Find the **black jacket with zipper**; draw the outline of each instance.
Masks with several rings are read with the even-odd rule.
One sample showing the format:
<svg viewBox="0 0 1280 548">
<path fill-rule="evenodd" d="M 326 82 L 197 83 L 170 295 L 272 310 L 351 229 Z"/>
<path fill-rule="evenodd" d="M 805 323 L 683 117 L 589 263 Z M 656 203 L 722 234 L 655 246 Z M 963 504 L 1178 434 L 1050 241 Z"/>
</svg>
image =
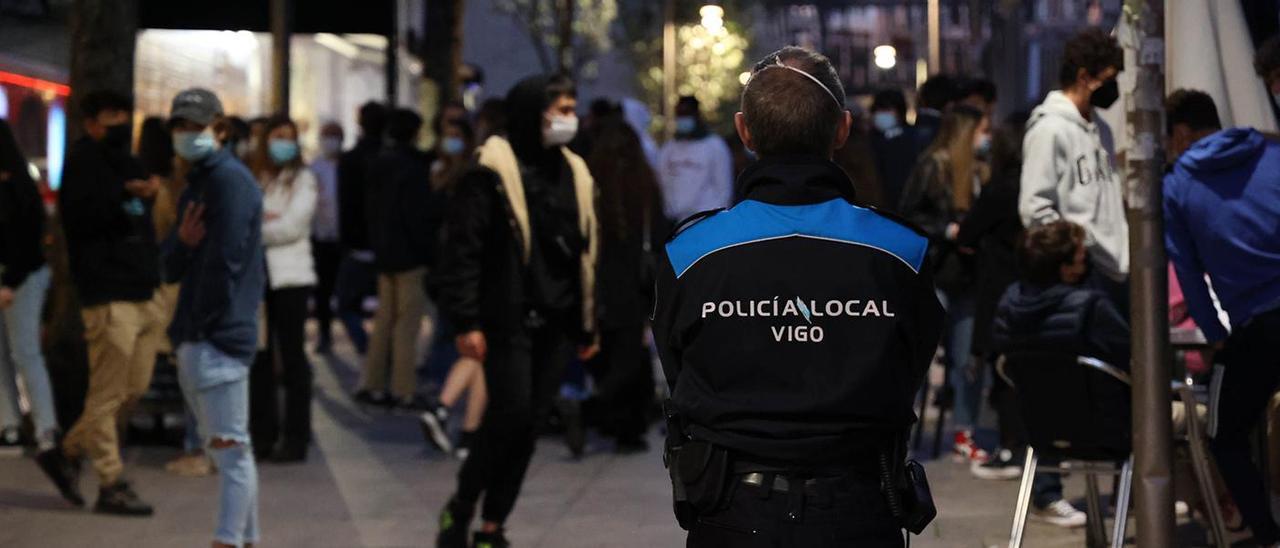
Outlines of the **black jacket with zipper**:
<svg viewBox="0 0 1280 548">
<path fill-rule="evenodd" d="M 0 277 L 0 285 L 14 289 L 18 289 L 31 273 L 42 267 L 45 263 L 42 241 L 46 214 L 36 183 L 25 173 L 2 173 L 0 177 L 0 263 L 3 267 L 3 273 Z"/>
<path fill-rule="evenodd" d="M 731 209 L 689 223 L 663 247 L 659 260 L 653 333 L 672 392 L 672 408 L 685 419 L 687 434 L 727 448 L 750 461 L 789 466 L 847 466 L 890 436 L 904 432 L 916 419 L 912 406 L 941 334 L 942 311 L 935 294 L 927 259 L 928 239 L 916 229 L 879 211 L 857 206 L 848 176 L 830 161 L 815 157 L 763 158 L 739 177 L 746 199 Z"/>
<path fill-rule="evenodd" d="M 500 175 L 488 167 L 478 166 L 461 175 L 449 199 L 449 209 L 439 232 L 437 258 L 431 279 L 432 291 L 458 333 L 482 328 L 488 335 L 514 333 L 523 328 L 523 322 L 531 307 L 529 264 L 523 261 L 523 239 Z M 570 326 L 582 325 L 582 319 L 575 301 L 562 311 L 568 316 L 562 319 Z"/>
<path fill-rule="evenodd" d="M 83 305 L 92 306 L 114 301 L 145 301 L 151 299 L 160 281 L 160 252 L 151 218 L 152 203 L 134 198 L 125 188 L 126 181 L 146 178 L 141 165 L 126 152 L 108 147 L 86 136 L 75 143 L 68 154 L 59 195 L 60 220 L 66 234 L 71 272 Z"/>
<path fill-rule="evenodd" d="M 410 146 L 401 145 L 386 149 L 371 163 L 367 180 L 366 204 L 369 242 L 375 257 L 375 265 L 380 272 L 387 274 L 403 272 L 428 266 L 432 260 L 436 234 L 440 225 L 441 203 L 431 190 L 429 167 L 433 157 Z"/>
</svg>

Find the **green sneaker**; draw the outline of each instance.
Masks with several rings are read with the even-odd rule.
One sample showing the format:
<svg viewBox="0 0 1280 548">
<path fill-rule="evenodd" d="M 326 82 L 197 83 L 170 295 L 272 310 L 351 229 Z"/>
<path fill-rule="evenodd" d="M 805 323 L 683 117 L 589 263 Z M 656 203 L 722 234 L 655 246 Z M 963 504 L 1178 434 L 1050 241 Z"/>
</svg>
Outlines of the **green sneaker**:
<svg viewBox="0 0 1280 548">
<path fill-rule="evenodd" d="M 509 548 L 510 544 L 505 537 L 502 529 L 492 533 L 486 533 L 478 531 L 474 533 L 472 548 Z"/>
<path fill-rule="evenodd" d="M 439 531 L 436 543 L 437 548 L 468 548 L 467 537 L 470 519 L 470 515 L 465 515 L 458 511 L 455 501 L 451 499 L 446 505 L 439 516 Z"/>
</svg>

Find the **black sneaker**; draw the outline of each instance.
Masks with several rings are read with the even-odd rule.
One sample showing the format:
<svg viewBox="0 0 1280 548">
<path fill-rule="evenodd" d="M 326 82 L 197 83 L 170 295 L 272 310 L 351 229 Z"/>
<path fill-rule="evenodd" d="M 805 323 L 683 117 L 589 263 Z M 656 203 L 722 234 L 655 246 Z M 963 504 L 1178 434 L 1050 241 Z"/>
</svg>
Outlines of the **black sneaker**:
<svg viewBox="0 0 1280 548">
<path fill-rule="evenodd" d="M 125 481 L 117 481 L 114 485 L 102 486 L 94 510 L 97 513 L 127 516 L 151 516 L 154 512 L 152 506 L 143 502 Z"/>
<path fill-rule="evenodd" d="M 986 480 L 1012 480 L 1021 478 L 1023 467 L 1021 462 L 1010 449 L 1000 449 L 985 463 L 973 463 L 970 469 L 972 475 L 976 478 Z"/>
<path fill-rule="evenodd" d="M 472 447 L 475 435 L 475 432 L 463 431 L 459 435 L 459 439 L 453 452 L 453 456 L 460 461 L 465 461 L 469 456 L 471 446 Z"/>
<path fill-rule="evenodd" d="M 471 515 L 458 509 L 455 501 L 451 499 L 445 506 L 439 517 L 439 530 L 436 543 L 437 548 L 468 548 L 467 537 Z"/>
<path fill-rule="evenodd" d="M 281 443 L 271 453 L 269 457 L 270 462 L 278 464 L 297 464 L 304 463 L 307 459 L 307 444 Z"/>
<path fill-rule="evenodd" d="M 63 498 L 77 507 L 82 507 L 86 504 L 79 488 L 79 468 L 71 462 L 59 448 L 55 447 L 37 454 L 36 461 L 40 468 L 53 482 Z"/>
<path fill-rule="evenodd" d="M 615 446 L 615 453 L 623 455 L 646 453 L 649 449 L 649 444 L 644 438 L 637 436 L 625 436 L 617 439 Z"/>
<path fill-rule="evenodd" d="M 560 400 L 557 405 L 562 423 L 563 421 L 565 442 L 574 458 L 580 458 L 584 455 L 586 440 L 586 431 L 579 401 L 565 398 Z"/>
<path fill-rule="evenodd" d="M 396 400 L 392 403 L 393 410 L 399 413 L 412 413 L 416 414 L 434 409 L 433 403 L 429 401 L 421 395 L 414 395 L 409 397 Z"/>
<path fill-rule="evenodd" d="M 475 532 L 473 538 L 472 548 L 509 548 L 511 545 L 500 528 L 498 531 L 491 533 Z"/>
<path fill-rule="evenodd" d="M 0 456 L 14 457 L 22 455 L 24 448 L 22 442 L 20 430 L 15 427 L 7 427 L 0 431 Z"/>
<path fill-rule="evenodd" d="M 448 410 L 442 405 L 436 404 L 433 408 L 423 412 L 419 417 L 419 421 L 425 440 L 441 452 L 448 454 L 454 452 L 454 445 L 448 435 L 447 427 L 449 416 Z"/>
<path fill-rule="evenodd" d="M 389 395 L 384 392 L 378 391 L 373 391 L 366 389 L 361 389 L 353 394 L 353 399 L 357 404 L 381 407 L 390 407 L 392 404 L 392 400 Z"/>
</svg>

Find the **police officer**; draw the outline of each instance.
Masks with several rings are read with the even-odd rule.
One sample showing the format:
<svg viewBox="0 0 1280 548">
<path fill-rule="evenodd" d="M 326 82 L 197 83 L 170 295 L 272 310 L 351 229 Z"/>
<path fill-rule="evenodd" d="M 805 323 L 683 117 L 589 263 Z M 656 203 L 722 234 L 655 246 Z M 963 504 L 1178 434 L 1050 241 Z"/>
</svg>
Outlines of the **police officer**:
<svg viewBox="0 0 1280 548">
<path fill-rule="evenodd" d="M 915 420 L 912 405 L 939 339 L 942 314 L 926 263 L 928 239 L 918 230 L 873 209 L 858 206 L 850 179 L 830 158 L 845 142 L 852 123 L 838 76 L 824 55 L 790 46 L 768 56 L 755 67 L 734 120 L 738 135 L 760 158 L 738 179 L 745 200 L 728 210 L 699 214 L 681 225 L 659 257 L 654 333 L 672 394 L 667 406 L 669 431 L 666 461 L 672 475 L 678 521 L 689 532 L 688 546 L 774 547 L 779 546 L 902 546 L 904 529 L 919 530 L 933 515 L 919 469 L 905 465 L 905 432 Z"/>
</svg>

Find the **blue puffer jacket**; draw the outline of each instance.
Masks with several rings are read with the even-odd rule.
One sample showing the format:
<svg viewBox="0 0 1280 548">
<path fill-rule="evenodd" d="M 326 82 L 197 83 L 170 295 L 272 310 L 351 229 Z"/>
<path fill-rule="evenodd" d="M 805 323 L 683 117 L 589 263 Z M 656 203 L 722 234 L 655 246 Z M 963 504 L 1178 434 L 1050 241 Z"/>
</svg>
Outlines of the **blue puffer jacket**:
<svg viewBox="0 0 1280 548">
<path fill-rule="evenodd" d="M 1046 287 L 1039 287 L 1023 282 L 1017 282 L 1008 289 L 1001 300 L 993 328 L 993 341 L 995 350 L 1003 354 L 1018 352 L 1059 352 L 1100 359 L 1123 370 L 1129 370 L 1130 352 L 1130 332 L 1128 324 L 1115 305 L 1101 291 L 1084 287 L 1061 284 Z"/>
<path fill-rule="evenodd" d="M 1280 308 L 1280 144 L 1269 141 L 1252 128 L 1234 128 L 1217 132 L 1200 140 L 1181 156 L 1164 183 L 1164 201 L 1167 249 L 1193 318 L 1210 341 L 1220 341 L 1228 336 L 1213 305 L 1205 278 L 1206 273 L 1233 325 L 1240 326 L 1259 314 Z"/>
</svg>

